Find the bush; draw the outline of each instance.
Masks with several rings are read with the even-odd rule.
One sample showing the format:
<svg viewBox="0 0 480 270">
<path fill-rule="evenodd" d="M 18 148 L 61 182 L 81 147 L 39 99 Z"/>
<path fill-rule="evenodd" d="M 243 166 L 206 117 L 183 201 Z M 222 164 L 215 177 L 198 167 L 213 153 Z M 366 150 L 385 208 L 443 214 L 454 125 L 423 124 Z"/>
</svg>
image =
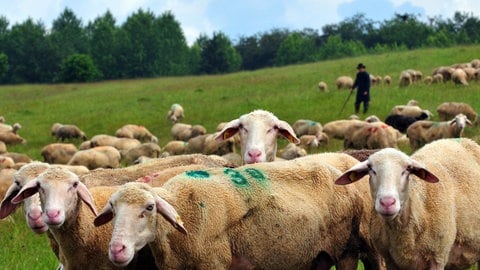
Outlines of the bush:
<svg viewBox="0 0 480 270">
<path fill-rule="evenodd" d="M 60 69 L 59 76 L 59 81 L 66 82 L 88 82 L 97 80 L 101 77 L 99 72 L 92 59 L 90 55 L 82 54 L 73 54 L 66 58 L 62 63 Z"/>
</svg>

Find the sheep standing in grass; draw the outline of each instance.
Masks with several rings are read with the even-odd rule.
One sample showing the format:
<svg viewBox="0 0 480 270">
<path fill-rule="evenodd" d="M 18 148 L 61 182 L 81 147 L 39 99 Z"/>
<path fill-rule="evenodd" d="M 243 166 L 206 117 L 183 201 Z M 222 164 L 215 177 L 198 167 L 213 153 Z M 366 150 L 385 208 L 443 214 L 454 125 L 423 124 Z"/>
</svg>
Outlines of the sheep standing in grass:
<svg viewBox="0 0 480 270">
<path fill-rule="evenodd" d="M 76 269 L 117 269 L 108 259 L 100 255 L 108 253 L 109 236 L 112 232 L 112 227 L 108 225 L 101 228 L 95 228 L 92 221 L 97 213 L 97 207 L 105 204 L 113 193 L 118 187 L 94 187 L 89 189 L 82 183 L 77 175 L 63 168 L 48 168 L 35 179 L 26 183 L 12 200 L 13 203 L 18 203 L 38 193 L 40 197 L 43 218 L 59 247 L 59 252 L 62 256 L 62 263 L 65 270 Z"/>
<path fill-rule="evenodd" d="M 410 73 L 406 71 L 402 71 L 399 78 L 399 86 L 401 87 L 405 87 L 411 85 L 413 83 L 413 79 L 411 74 Z"/>
<path fill-rule="evenodd" d="M 328 91 L 328 86 L 324 81 L 320 81 L 318 85 L 319 90 L 323 92 L 328 92 L 329 90 Z"/>
<path fill-rule="evenodd" d="M 125 138 L 136 139 L 140 141 L 158 143 L 158 138 L 151 133 L 145 126 L 131 124 L 127 124 L 118 129 L 115 133 L 115 136 L 121 138 Z"/>
<path fill-rule="evenodd" d="M 458 85 L 459 84 L 466 86 L 468 85 L 467 76 L 466 72 L 462 69 L 454 69 L 456 70 L 452 73 L 452 77 L 451 78 L 454 83 Z"/>
<path fill-rule="evenodd" d="M 67 125 L 62 125 L 57 127 L 55 134 L 55 137 L 62 142 L 66 140 L 75 139 L 82 139 L 83 141 L 87 140 L 87 137 L 85 133 L 79 128 L 75 125 L 65 124 Z"/>
<path fill-rule="evenodd" d="M 130 149 L 131 148 L 141 145 L 141 143 L 138 139 L 130 138 L 120 138 L 115 136 L 103 134 L 100 134 L 93 136 L 90 141 L 90 147 L 105 146 L 112 146 L 114 147 L 120 151 L 126 151 Z"/>
<path fill-rule="evenodd" d="M 442 83 L 444 82 L 443 75 L 439 73 L 435 74 L 432 77 L 432 83 Z"/>
<path fill-rule="evenodd" d="M 338 90 L 350 89 L 353 85 L 354 84 L 354 80 L 349 76 L 339 76 L 336 81 L 336 85 Z"/>
<path fill-rule="evenodd" d="M 392 80 L 391 77 L 392 76 L 387 75 L 385 76 L 384 76 L 383 80 L 385 85 L 390 85 Z"/>
<path fill-rule="evenodd" d="M 415 150 L 432 141 L 444 138 L 461 138 L 464 129 L 467 124 L 471 126 L 473 124 L 467 118 L 464 114 L 457 114 L 452 120 L 439 122 L 433 121 L 424 120 L 418 121 L 409 126 L 406 133 L 409 139 L 412 150 Z"/>
<path fill-rule="evenodd" d="M 241 153 L 244 163 L 269 162 L 275 160 L 277 149 L 277 137 L 280 135 L 284 137 L 290 142 L 298 144 L 299 140 L 296 135 L 293 129 L 287 122 L 280 120 L 270 112 L 263 110 L 256 110 L 254 111 L 243 115 L 238 118 L 227 123 L 222 131 L 218 132 L 216 139 L 220 141 L 226 140 L 238 133 L 240 134 L 241 146 Z"/>
<path fill-rule="evenodd" d="M 323 125 L 323 132 L 325 132 L 329 138 L 333 138 L 341 140 L 344 140 L 345 136 L 345 133 L 348 127 L 352 124 L 360 124 L 365 122 L 357 119 L 340 119 L 342 120 L 337 120 L 331 121 Z"/>
<path fill-rule="evenodd" d="M 372 218 L 370 226 L 373 243 L 385 259 L 387 269 L 467 269 L 480 260 L 480 237 L 477 226 L 480 222 L 480 202 L 477 198 L 480 190 L 480 146 L 469 139 L 454 140 L 450 139 L 442 139 L 426 145 L 410 157 L 400 151 L 393 149 L 384 149 L 371 155 L 368 160 L 355 165 L 336 180 L 337 184 L 345 185 L 355 182 L 367 174 L 370 178 L 370 192 L 375 206 L 371 208 Z"/>
<path fill-rule="evenodd" d="M 406 131 L 409 126 L 415 122 L 420 120 L 424 120 L 428 119 L 428 115 L 426 113 L 422 113 L 420 116 L 416 117 L 412 117 L 403 115 L 391 114 L 386 118 L 385 123 L 389 125 L 403 133 L 406 133 Z"/>
<path fill-rule="evenodd" d="M 476 123 L 478 114 L 469 104 L 460 102 L 445 102 L 441 104 L 436 109 L 440 120 L 443 121 L 447 121 L 453 118 L 458 114 L 463 113 L 472 123 Z"/>
<path fill-rule="evenodd" d="M 109 254 L 110 259 L 120 266 L 129 262 L 136 249 L 147 244 L 151 247 L 159 269 L 183 269 L 187 268 L 208 269 L 236 269 L 243 266 L 247 269 L 309 269 L 314 262 L 327 267 L 337 264 L 337 269 L 355 269 L 359 254 L 368 244 L 370 239 L 360 239 L 360 220 L 365 218 L 362 201 L 368 186 L 361 192 L 355 186 L 350 189 L 336 188 L 332 181 L 342 173 L 331 165 L 320 162 L 302 162 L 294 160 L 288 161 L 251 164 L 234 169 L 215 169 L 191 171 L 173 177 L 160 188 L 154 189 L 143 183 L 127 183 L 113 195 L 95 220 L 95 225 L 101 225 L 113 219 L 114 227 Z"/>
<path fill-rule="evenodd" d="M 176 103 L 171 105 L 170 109 L 167 114 L 167 119 L 171 121 L 174 124 L 184 118 L 184 111 L 183 107 L 179 104 Z"/>
</svg>

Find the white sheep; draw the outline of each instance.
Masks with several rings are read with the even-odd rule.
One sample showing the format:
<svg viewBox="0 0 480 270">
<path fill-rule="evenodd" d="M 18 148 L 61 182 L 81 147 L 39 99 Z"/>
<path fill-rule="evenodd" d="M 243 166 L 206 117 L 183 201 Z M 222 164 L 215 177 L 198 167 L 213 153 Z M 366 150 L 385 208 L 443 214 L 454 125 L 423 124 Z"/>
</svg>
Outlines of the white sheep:
<svg viewBox="0 0 480 270">
<path fill-rule="evenodd" d="M 480 237 L 477 226 L 480 221 L 480 202 L 477 198 L 480 190 L 480 146 L 470 139 L 441 139 L 426 145 L 410 157 L 398 150 L 389 148 L 381 150 L 371 155 L 367 160 L 352 167 L 336 180 L 336 184 L 346 185 L 355 182 L 364 176 L 369 174 L 370 192 L 375 204 L 371 209 L 372 217 L 370 228 L 373 243 L 385 259 L 387 269 L 467 269 L 480 259 Z"/>
<path fill-rule="evenodd" d="M 44 159 L 45 162 L 52 164 L 67 164 L 72 157 L 79 149 L 73 144 L 69 143 L 52 143 L 45 146 L 41 149 L 41 155 Z"/>
<path fill-rule="evenodd" d="M 127 124 L 116 130 L 115 135 L 117 137 L 121 138 L 125 138 L 136 139 L 140 141 L 158 143 L 158 138 L 155 136 L 144 126 L 132 124 Z"/>
<path fill-rule="evenodd" d="M 335 120 L 328 122 L 323 125 L 323 132 L 325 132 L 329 138 L 333 138 L 341 140 L 345 140 L 345 133 L 348 127 L 352 124 L 360 124 L 364 123 L 364 121 L 356 119 L 341 119 L 339 120 Z"/>
<path fill-rule="evenodd" d="M 91 170 L 99 168 L 116 168 L 120 167 L 121 155 L 119 151 L 115 148 L 111 146 L 100 146 L 89 149 L 77 151 L 72 157 L 66 165 L 82 165 L 86 167 Z"/>
<path fill-rule="evenodd" d="M 22 128 L 22 126 L 18 123 L 16 123 L 12 126 L 7 124 L 1 123 L 0 124 L 0 132 L 5 132 L 10 131 L 14 133 L 18 133 L 16 132 Z"/>
<path fill-rule="evenodd" d="M 299 137 L 303 135 L 320 135 L 323 130 L 322 124 L 316 121 L 305 119 L 298 119 L 300 120 L 296 120 L 292 126 L 293 129 L 298 138 Z"/>
<path fill-rule="evenodd" d="M 296 135 L 292 127 L 286 122 L 277 118 L 273 113 L 263 110 L 253 110 L 255 111 L 243 115 L 238 118 L 227 123 L 221 132 L 219 132 L 216 139 L 221 141 L 226 140 L 238 133 L 239 133 L 241 142 L 241 154 L 245 163 L 267 162 L 274 161 L 275 159 L 277 148 L 277 137 L 280 135 L 284 137 L 290 142 L 298 144 L 299 140 Z"/>
<path fill-rule="evenodd" d="M 171 130 L 172 138 L 175 140 L 188 141 L 188 140 L 197 136 L 203 135 L 207 133 L 207 132 L 206 128 L 201 125 L 193 125 L 181 123 L 177 123 L 172 126 Z"/>
<path fill-rule="evenodd" d="M 325 92 L 329 92 L 328 87 L 328 86 L 324 81 L 321 81 L 318 83 L 318 87 L 320 91 Z"/>
<path fill-rule="evenodd" d="M 401 115 L 412 117 L 419 117 L 424 113 L 428 115 L 428 119 L 434 115 L 428 110 L 424 109 L 416 105 L 396 105 L 391 109 L 390 114 Z"/>
<path fill-rule="evenodd" d="M 407 71 L 402 71 L 399 77 L 399 86 L 401 87 L 405 87 L 411 85 L 413 82 L 412 74 Z"/>
<path fill-rule="evenodd" d="M 234 142 L 233 138 L 229 138 L 225 140 L 215 140 L 218 135 L 218 131 L 217 133 L 200 135 L 189 139 L 185 146 L 185 154 L 201 153 L 207 155 L 217 155 L 221 156 L 235 151 L 234 146 Z"/>
<path fill-rule="evenodd" d="M 90 141 L 90 149 L 91 147 L 102 146 L 112 146 L 119 150 L 120 151 L 126 151 L 141 144 L 140 140 L 132 138 L 120 138 L 115 136 L 104 134 L 100 134 L 93 136 Z"/>
<path fill-rule="evenodd" d="M 467 75 L 465 71 L 462 69 L 458 69 L 460 68 L 456 69 L 455 69 L 451 77 L 452 81 L 456 84 L 460 84 L 466 86 L 468 85 L 467 79 Z"/>
<path fill-rule="evenodd" d="M 391 77 L 392 76 L 386 75 L 385 75 L 383 79 L 385 85 L 390 85 L 392 80 Z"/>
<path fill-rule="evenodd" d="M 440 121 L 442 122 L 423 120 L 417 121 L 408 127 L 406 133 L 413 151 L 421 147 L 427 143 L 443 138 L 460 138 L 466 125 L 472 126 L 472 123 L 468 120 L 466 116 L 462 114 L 457 114 L 452 120 L 448 121 Z"/>
<path fill-rule="evenodd" d="M 73 269 L 115 269 L 114 265 L 106 258 L 100 254 L 108 254 L 108 244 L 112 229 L 110 225 L 99 228 L 95 228 L 92 221 L 97 213 L 97 207 L 106 203 L 117 187 L 95 187 L 88 189 L 80 180 L 78 176 L 66 169 L 57 167 L 47 169 L 36 178 L 26 183 L 12 200 L 13 203 L 18 203 L 38 193 L 40 196 L 41 206 L 43 210 L 42 216 L 57 244 L 61 255 L 61 262 L 66 270 Z"/>
<path fill-rule="evenodd" d="M 180 155 L 185 153 L 185 148 L 187 144 L 187 142 L 179 140 L 172 140 L 174 141 L 169 141 L 162 149 L 162 151 L 170 153 L 168 154 L 170 155 Z"/>
<path fill-rule="evenodd" d="M 350 76 L 339 76 L 336 81 L 336 85 L 338 90 L 349 89 L 353 86 L 354 81 L 353 80 Z"/>
<path fill-rule="evenodd" d="M 167 114 L 167 119 L 171 121 L 174 124 L 184 118 L 184 110 L 182 106 L 179 104 L 175 103 L 171 105 L 170 109 Z"/>
<path fill-rule="evenodd" d="M 0 141 L 0 154 L 6 153 L 7 152 L 7 148 L 6 144 L 2 141 Z"/>
<path fill-rule="evenodd" d="M 172 178 L 160 188 L 154 189 L 143 183 L 126 183 L 114 194 L 95 220 L 95 225 L 102 225 L 114 218 L 114 230 L 110 244 L 109 258 L 119 266 L 127 264 L 137 248 L 149 244 L 157 261 L 157 267 L 161 269 L 182 269 L 192 267 L 199 269 L 236 269 L 248 266 L 247 269 L 306 269 L 311 267 L 314 260 L 317 264 L 327 263 L 329 268 L 332 264 L 348 261 L 356 265 L 359 252 L 366 251 L 369 240 L 360 238 L 360 220 L 364 218 L 363 198 L 368 186 L 361 192 L 355 187 L 348 189 L 335 187 L 332 181 L 342 173 L 330 164 L 314 161 L 301 162 L 295 160 L 252 164 L 232 169 L 216 169 L 189 171 Z"/>
</svg>

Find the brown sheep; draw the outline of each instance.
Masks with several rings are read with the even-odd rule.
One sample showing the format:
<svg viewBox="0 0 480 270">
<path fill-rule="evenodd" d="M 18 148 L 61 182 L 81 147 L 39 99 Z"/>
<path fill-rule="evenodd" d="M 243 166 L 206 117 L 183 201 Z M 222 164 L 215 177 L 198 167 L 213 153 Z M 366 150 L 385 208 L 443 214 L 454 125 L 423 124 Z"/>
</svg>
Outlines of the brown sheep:
<svg viewBox="0 0 480 270">
<path fill-rule="evenodd" d="M 115 148 L 111 146 L 100 146 L 89 149 L 77 151 L 66 165 L 82 165 L 86 167 L 91 170 L 99 168 L 116 168 L 120 167 L 121 155 L 119 151 Z"/>
<path fill-rule="evenodd" d="M 56 131 L 55 135 L 58 141 L 60 139 L 63 143 L 67 138 L 68 140 L 73 139 L 82 139 L 83 141 L 87 140 L 87 137 L 85 133 L 79 128 L 76 125 L 71 125 L 69 124 L 65 125 L 60 125 Z"/>
<path fill-rule="evenodd" d="M 125 138 L 136 139 L 140 141 L 158 143 L 158 138 L 151 133 L 145 126 L 131 124 L 127 124 L 118 129 L 115 133 L 115 136 L 121 138 Z"/>
<path fill-rule="evenodd" d="M 22 144 L 26 144 L 27 142 L 26 140 L 19 135 L 15 133 L 12 131 L 8 131 L 4 132 L 0 132 L 0 141 L 4 142 L 7 145 Z"/>
<path fill-rule="evenodd" d="M 465 115 L 472 123 L 472 124 L 476 122 L 478 113 L 468 104 L 467 103 L 455 102 L 445 102 L 441 104 L 436 109 L 440 120 L 443 121 L 447 121 L 452 119 L 457 115 L 461 113 Z"/>
<path fill-rule="evenodd" d="M 185 149 L 187 144 L 187 142 L 179 140 L 175 140 L 173 141 L 169 141 L 162 149 L 163 152 L 168 152 L 170 156 L 171 155 L 180 155 L 185 153 Z"/>
<path fill-rule="evenodd" d="M 43 157 L 45 162 L 52 164 L 67 164 L 72 157 L 79 149 L 73 144 L 69 143 L 53 143 L 47 145 L 42 148 L 41 153 L 42 157 Z"/>
<path fill-rule="evenodd" d="M 129 149 L 123 153 L 123 160 L 125 161 L 126 165 L 132 165 L 139 157 L 143 156 L 151 158 L 157 158 L 159 157 L 161 152 L 161 148 L 155 143 L 149 142 L 151 143 L 144 143 L 135 147 Z"/>
</svg>

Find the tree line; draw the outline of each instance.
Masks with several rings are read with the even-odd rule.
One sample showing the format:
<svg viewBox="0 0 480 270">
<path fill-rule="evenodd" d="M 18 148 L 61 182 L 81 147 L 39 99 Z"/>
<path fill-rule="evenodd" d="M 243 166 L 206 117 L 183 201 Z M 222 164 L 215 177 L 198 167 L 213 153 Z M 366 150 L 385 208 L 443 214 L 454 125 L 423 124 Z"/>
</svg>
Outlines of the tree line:
<svg viewBox="0 0 480 270">
<path fill-rule="evenodd" d="M 189 46 L 179 23 L 169 10 L 157 16 L 152 11 L 140 9 L 133 13 L 120 26 L 109 11 L 84 25 L 71 9 L 67 8 L 54 20 L 50 30 L 43 23 L 30 18 L 21 23 L 10 26 L 8 20 L 4 16 L 0 16 L 0 82 L 5 84 L 26 83 L 80 82 L 101 80 L 206 74 L 218 74 L 246 70 L 362 55 L 368 53 L 380 53 L 391 51 L 414 49 L 424 47 L 447 47 L 462 44 L 474 44 L 480 42 L 480 20 L 471 14 L 467 13 L 455 12 L 452 18 L 433 17 L 423 23 L 415 14 L 395 14 L 393 18 L 380 22 L 369 19 L 363 14 L 357 14 L 338 23 L 323 26 L 320 33 L 315 29 L 292 30 L 279 28 L 249 36 L 241 36 L 235 43 L 222 32 L 215 32 L 210 36 L 202 34 L 197 38 L 193 45 Z"/>
</svg>

